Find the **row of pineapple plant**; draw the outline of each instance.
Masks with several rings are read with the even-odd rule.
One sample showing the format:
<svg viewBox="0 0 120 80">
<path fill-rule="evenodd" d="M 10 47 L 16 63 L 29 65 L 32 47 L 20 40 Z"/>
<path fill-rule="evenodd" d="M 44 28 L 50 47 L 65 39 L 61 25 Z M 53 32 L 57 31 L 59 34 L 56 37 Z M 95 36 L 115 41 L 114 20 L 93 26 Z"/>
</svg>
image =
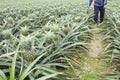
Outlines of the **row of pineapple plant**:
<svg viewBox="0 0 120 80">
<path fill-rule="evenodd" d="M 51 6 L 29 9 L 31 10 L 11 9 L 9 8 L 4 11 L 0 12 L 2 16 L 0 16 L 0 45 L 0 79 L 7 80 L 7 79 L 14 80 L 14 79 L 21 80 L 45 80 L 50 78 L 59 80 L 65 80 L 67 79 L 66 74 L 62 72 L 59 68 L 60 67 L 64 68 L 68 68 L 71 66 L 67 63 L 68 61 L 66 55 L 70 53 L 75 50 L 77 46 L 81 47 L 85 49 L 86 49 L 87 43 L 83 39 L 88 37 L 87 35 L 90 31 L 86 25 L 82 25 L 88 20 L 89 17 L 81 13 L 80 15 L 78 7 L 76 8 L 76 12 L 72 12 L 71 7 L 70 6 L 66 8 L 66 6 L 59 5 L 57 6 Z M 83 17 L 73 16 L 78 13 L 78 15 Z"/>
<path fill-rule="evenodd" d="M 119 69 L 120 65 L 120 48 L 119 50 L 120 44 L 120 36 L 119 38 L 120 34 L 120 27 L 119 29 L 120 23 L 120 13 L 119 15 L 120 10 L 118 10 L 119 6 L 117 4 L 115 7 L 115 4 L 111 2 L 111 9 L 107 10 L 106 12 L 107 20 L 108 20 L 105 27 L 107 29 L 104 29 L 105 36 L 106 36 L 104 40 L 106 43 L 107 44 L 105 50 L 107 54 L 106 56 L 107 56 L 111 64 L 111 67 L 113 71 L 109 74 L 108 73 L 109 77 L 108 76 L 107 80 L 119 80 L 120 78 L 120 74 L 119 76 L 120 72 L 120 67 Z"/>
</svg>

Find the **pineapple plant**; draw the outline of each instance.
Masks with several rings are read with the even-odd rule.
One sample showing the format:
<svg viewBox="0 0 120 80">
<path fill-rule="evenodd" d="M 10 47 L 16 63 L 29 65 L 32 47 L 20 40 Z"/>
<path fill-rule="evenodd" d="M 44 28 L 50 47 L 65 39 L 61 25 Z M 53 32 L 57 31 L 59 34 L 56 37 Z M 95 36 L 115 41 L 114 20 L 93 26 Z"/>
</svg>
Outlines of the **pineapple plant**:
<svg viewBox="0 0 120 80">
<path fill-rule="evenodd" d="M 31 47 L 31 45 L 33 37 L 29 36 L 31 35 L 25 36 L 21 34 L 20 36 L 20 40 L 21 46 L 23 49 L 30 49 Z"/>
<path fill-rule="evenodd" d="M 22 33 L 22 35 L 26 35 L 24 36 L 28 35 L 29 27 L 25 26 L 20 28 L 20 33 Z"/>
<path fill-rule="evenodd" d="M 35 36 L 38 38 L 41 38 L 42 37 L 42 33 L 40 31 L 36 31 L 38 32 L 35 32 Z"/>
<path fill-rule="evenodd" d="M 55 16 L 53 15 L 49 17 L 49 20 L 53 21 L 54 19 L 55 21 Z"/>
<path fill-rule="evenodd" d="M 6 17 L 6 21 L 9 23 L 13 23 L 14 19 L 12 17 L 8 17 L 7 19 Z"/>
<path fill-rule="evenodd" d="M 31 49 L 23 53 L 24 60 L 25 59 L 28 61 L 33 61 L 35 57 L 35 53 L 34 49 Z"/>
<path fill-rule="evenodd" d="M 14 23 L 14 19 L 11 17 L 9 17 L 5 19 L 7 23 L 6 26 L 7 27 L 12 28 Z"/>
<path fill-rule="evenodd" d="M 8 23 L 5 25 L 9 28 L 13 28 L 14 25 L 12 23 Z"/>
<path fill-rule="evenodd" d="M 27 16 L 31 19 L 35 19 L 37 17 L 36 14 L 32 13 Z"/>
<path fill-rule="evenodd" d="M 54 33 L 50 31 L 46 31 L 44 35 L 44 36 L 46 40 L 46 42 L 51 43 L 52 41 L 53 40 L 54 40 L 56 36 L 55 35 Z"/>
<path fill-rule="evenodd" d="M 62 28 L 62 32 L 63 30 L 64 34 L 68 34 L 69 30 L 70 32 L 70 27 L 66 25 L 65 24 Z"/>
<path fill-rule="evenodd" d="M 58 25 L 59 24 L 53 24 L 52 26 L 51 24 L 50 30 L 53 32 L 58 32 L 60 29 Z"/>
<path fill-rule="evenodd" d="M 10 39 L 11 37 L 11 29 L 6 29 L 4 30 L 0 33 L 3 38 L 6 39 Z"/>
<path fill-rule="evenodd" d="M 82 16 L 76 16 L 75 19 L 76 22 L 80 22 L 80 21 L 82 18 Z"/>
<path fill-rule="evenodd" d="M 43 27 L 45 31 L 49 31 L 51 27 L 49 24 L 47 24 Z"/>
</svg>

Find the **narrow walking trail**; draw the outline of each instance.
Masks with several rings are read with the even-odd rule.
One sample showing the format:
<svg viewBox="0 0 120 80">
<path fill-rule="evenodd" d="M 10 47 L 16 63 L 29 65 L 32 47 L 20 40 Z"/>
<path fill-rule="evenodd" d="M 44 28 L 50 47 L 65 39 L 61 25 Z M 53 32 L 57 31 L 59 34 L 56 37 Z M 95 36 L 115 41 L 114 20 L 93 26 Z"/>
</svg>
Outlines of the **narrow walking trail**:
<svg viewBox="0 0 120 80">
<path fill-rule="evenodd" d="M 92 31 L 93 37 L 91 41 L 90 46 L 89 53 L 88 51 L 89 56 L 96 58 L 99 57 L 99 54 L 102 53 L 103 49 L 103 43 L 102 45 L 103 37 L 105 37 L 101 34 L 100 33 L 101 29 L 96 27 L 93 31 L 93 33 Z"/>
<path fill-rule="evenodd" d="M 85 56 L 85 63 L 83 69 L 85 70 L 82 70 L 86 73 L 84 74 L 89 73 L 89 76 L 93 76 L 89 78 L 91 79 L 87 78 L 89 79 L 82 79 L 85 80 L 100 80 L 104 78 L 100 77 L 105 74 L 109 73 L 110 69 L 111 70 L 107 63 L 106 63 L 105 59 L 103 59 L 102 60 L 101 55 L 104 55 L 104 46 L 102 42 L 103 42 L 104 36 L 101 32 L 102 30 L 102 28 L 98 28 L 98 26 L 95 26 L 92 32 L 93 36 L 90 42 L 88 54 L 88 56 Z"/>
<path fill-rule="evenodd" d="M 104 36 L 101 32 L 102 30 L 103 29 L 98 27 L 100 26 L 96 26 L 96 27 L 93 25 L 92 37 L 89 44 L 89 49 L 87 53 L 87 56 L 84 51 L 82 53 L 78 51 L 78 52 L 75 53 L 78 55 L 72 55 L 72 57 L 70 57 L 73 62 L 72 62 L 74 66 L 73 72 L 78 78 L 74 80 L 106 80 L 102 78 L 106 76 L 104 75 L 108 73 L 111 72 L 112 69 L 110 68 L 109 63 L 108 64 L 104 58 L 103 59 L 104 53 L 104 47 L 103 42 Z M 105 24 L 101 25 L 104 26 L 104 25 Z M 70 72 L 72 72 L 71 69 Z"/>
<path fill-rule="evenodd" d="M 99 73 L 108 72 L 107 69 L 108 68 L 104 66 L 107 66 L 105 62 L 105 61 L 100 58 L 101 57 L 99 56 L 104 54 L 103 50 L 104 52 L 104 45 L 102 43 L 104 37 L 100 32 L 103 30 L 101 28 L 95 27 L 95 28 L 92 33 L 93 35 L 93 39 L 92 37 L 89 50 L 88 55 L 90 56 L 86 58 L 87 63 L 88 62 L 91 61 L 91 63 L 89 63 L 91 71 L 95 71 L 93 72 L 98 71 Z"/>
</svg>

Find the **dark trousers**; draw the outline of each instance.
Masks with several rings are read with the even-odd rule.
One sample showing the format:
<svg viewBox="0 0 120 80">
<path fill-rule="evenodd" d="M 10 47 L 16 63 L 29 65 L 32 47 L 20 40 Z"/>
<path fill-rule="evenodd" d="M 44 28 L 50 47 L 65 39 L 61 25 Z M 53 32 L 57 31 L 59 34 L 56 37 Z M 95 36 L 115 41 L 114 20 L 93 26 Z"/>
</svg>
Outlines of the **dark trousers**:
<svg viewBox="0 0 120 80">
<path fill-rule="evenodd" d="M 104 6 L 95 6 L 94 4 L 94 19 L 95 23 L 98 23 L 98 14 L 100 10 L 100 23 L 103 22 L 104 16 L 105 11 Z"/>
</svg>

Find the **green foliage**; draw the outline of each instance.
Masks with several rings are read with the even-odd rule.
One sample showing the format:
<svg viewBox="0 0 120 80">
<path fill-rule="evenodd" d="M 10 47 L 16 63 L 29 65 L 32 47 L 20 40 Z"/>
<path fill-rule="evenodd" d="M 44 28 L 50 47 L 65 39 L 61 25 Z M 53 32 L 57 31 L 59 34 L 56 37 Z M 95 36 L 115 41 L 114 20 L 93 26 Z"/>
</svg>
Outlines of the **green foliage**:
<svg viewBox="0 0 120 80">
<path fill-rule="evenodd" d="M 94 72 L 89 72 L 85 74 L 80 80 L 95 80 L 95 79 L 97 76 L 98 75 Z"/>
<path fill-rule="evenodd" d="M 62 72 L 59 68 L 65 69 L 70 67 L 65 57 L 70 52 L 75 51 L 76 47 L 83 47 L 80 49 L 86 49 L 87 44 L 88 43 L 83 40 L 85 34 L 86 35 L 91 31 L 87 29 L 84 24 L 88 19 L 91 15 L 83 15 L 82 13 L 84 13 L 83 8 L 84 7 L 78 6 L 82 4 L 83 3 L 79 3 L 78 4 L 79 0 L 74 1 L 72 0 L 63 0 L 59 1 L 53 0 L 40 0 L 42 1 L 36 0 L 30 0 L 32 1 L 24 0 L 26 1 L 20 0 L 19 1 L 13 0 L 8 0 L 6 3 L 6 0 L 2 1 L 0 1 L 0 54 L 0 78 L 4 80 L 8 80 L 6 79 L 13 80 L 44 80 L 49 79 L 62 80 L 66 79 L 66 74 Z M 81 21 L 79 22 L 75 20 L 76 14 L 80 15 L 78 16 L 82 15 L 81 20 L 80 18 Z M 80 14 L 79 13 L 79 10 L 83 12 Z M 79 29 L 81 30 L 83 31 L 79 31 Z M 59 58 L 63 57 L 63 59 Z"/>
<path fill-rule="evenodd" d="M 104 29 L 105 34 L 106 36 L 105 35 L 105 40 L 107 43 L 107 45 L 105 49 L 106 53 L 108 53 L 106 56 L 108 57 L 111 63 L 112 65 L 113 63 L 114 68 L 115 68 L 113 72 L 110 73 L 108 79 L 105 80 L 119 80 L 120 76 L 119 73 L 120 75 L 120 68 L 119 70 L 120 64 L 120 48 L 119 50 L 120 44 L 120 36 L 119 38 L 120 34 L 119 22 L 120 20 L 120 13 L 119 15 L 120 10 L 118 10 L 119 6 L 117 4 L 116 7 L 114 1 L 111 1 L 110 5 L 110 9 L 106 11 L 106 16 L 108 17 L 106 17 L 108 21 L 106 25 L 106 29 Z"/>
</svg>

